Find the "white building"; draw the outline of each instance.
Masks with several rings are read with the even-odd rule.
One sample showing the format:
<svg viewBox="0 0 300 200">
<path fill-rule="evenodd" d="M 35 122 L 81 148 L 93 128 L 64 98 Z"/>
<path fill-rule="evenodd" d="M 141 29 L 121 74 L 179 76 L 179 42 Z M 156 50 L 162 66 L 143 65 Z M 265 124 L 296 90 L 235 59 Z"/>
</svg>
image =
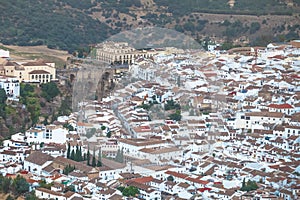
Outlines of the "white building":
<svg viewBox="0 0 300 200">
<path fill-rule="evenodd" d="M 236 117 L 235 128 L 236 129 L 250 129 L 257 128 L 263 126 L 263 124 L 282 124 L 284 121 L 284 114 L 279 112 L 249 112 L 244 114 L 242 113 L 237 113 Z"/>
<path fill-rule="evenodd" d="M 66 137 L 69 131 L 61 126 L 51 125 L 43 126 L 45 125 L 35 125 L 37 126 L 31 128 L 25 132 L 26 140 L 29 143 L 58 143 L 63 144 L 65 143 L 67 139 Z"/>
<path fill-rule="evenodd" d="M 19 100 L 20 92 L 20 85 L 18 79 L 10 77 L 0 76 L 0 88 L 3 88 L 5 90 L 8 100 L 13 100 L 17 101 Z"/>
<path fill-rule="evenodd" d="M 176 147 L 167 147 L 163 148 L 144 148 L 140 150 L 139 150 L 138 154 L 137 154 L 139 158 L 144 159 L 148 159 L 152 162 L 155 163 L 159 163 L 162 161 L 171 161 L 177 158 L 181 158 L 183 154 L 183 150 L 181 150 Z"/>
<path fill-rule="evenodd" d="M 9 58 L 10 56 L 10 55 L 9 51 L 8 51 L 1 49 L 0 50 L 0 58 Z"/>
<path fill-rule="evenodd" d="M 119 146 L 122 150 L 123 149 L 124 154 L 127 155 L 135 157 L 140 157 L 137 155 L 141 152 L 138 151 L 144 148 L 160 148 L 168 146 L 167 142 L 162 140 L 152 139 L 120 139 L 119 142 Z"/>
<path fill-rule="evenodd" d="M 47 154 L 43 153 L 39 151 L 36 151 L 29 155 L 24 161 L 24 170 L 26 170 L 37 175 L 42 175 L 43 168 L 49 165 L 54 159 L 55 158 Z"/>
</svg>

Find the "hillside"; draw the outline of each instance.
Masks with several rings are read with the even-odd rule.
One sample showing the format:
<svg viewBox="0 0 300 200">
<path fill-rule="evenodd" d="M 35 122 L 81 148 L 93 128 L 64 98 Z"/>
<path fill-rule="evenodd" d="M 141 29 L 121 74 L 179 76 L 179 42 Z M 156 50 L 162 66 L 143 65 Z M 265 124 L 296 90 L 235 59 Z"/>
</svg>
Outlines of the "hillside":
<svg viewBox="0 0 300 200">
<path fill-rule="evenodd" d="M 104 40 L 110 36 L 123 30 L 127 30 L 138 27 L 153 26 L 172 28 L 178 31 L 186 33 L 197 39 L 209 36 L 222 41 L 226 40 L 244 43 L 254 43 L 264 39 L 282 41 L 297 38 L 299 38 L 299 26 L 300 0 L 255 0 L 251 1 L 245 0 L 136 0 L 109 0 L 105 1 L 95 0 L 29 0 L 25 1 L 21 0 L 14 1 L 0 1 L 1 14 L 0 27 L 0 42 L 6 45 L 46 45 L 51 48 L 59 48 L 71 52 L 78 48 L 89 44 L 98 43 Z"/>
</svg>

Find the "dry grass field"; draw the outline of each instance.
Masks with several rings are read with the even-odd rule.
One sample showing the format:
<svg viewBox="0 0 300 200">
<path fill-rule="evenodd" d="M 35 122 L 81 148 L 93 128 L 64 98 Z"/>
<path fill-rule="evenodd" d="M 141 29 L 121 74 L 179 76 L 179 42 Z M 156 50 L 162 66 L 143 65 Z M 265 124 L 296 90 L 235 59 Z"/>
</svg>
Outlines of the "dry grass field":
<svg viewBox="0 0 300 200">
<path fill-rule="evenodd" d="M 0 45 L 0 48 L 8 49 L 10 51 L 10 55 L 11 59 L 18 60 L 19 60 L 42 59 L 48 61 L 55 62 L 58 68 L 63 67 L 67 60 L 67 58 L 71 56 L 67 51 L 58 50 L 52 49 L 50 49 L 45 46 L 22 46 L 4 45 Z"/>
</svg>

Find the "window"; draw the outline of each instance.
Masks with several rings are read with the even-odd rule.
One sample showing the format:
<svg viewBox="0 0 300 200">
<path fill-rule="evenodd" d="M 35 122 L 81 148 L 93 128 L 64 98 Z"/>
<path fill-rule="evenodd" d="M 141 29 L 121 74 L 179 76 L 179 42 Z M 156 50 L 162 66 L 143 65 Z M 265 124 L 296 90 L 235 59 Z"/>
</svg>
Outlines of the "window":
<svg viewBox="0 0 300 200">
<path fill-rule="evenodd" d="M 246 120 L 250 120 L 250 117 L 246 117 Z"/>
<path fill-rule="evenodd" d="M 52 139 L 52 133 L 46 133 L 45 138 L 48 139 Z"/>
</svg>

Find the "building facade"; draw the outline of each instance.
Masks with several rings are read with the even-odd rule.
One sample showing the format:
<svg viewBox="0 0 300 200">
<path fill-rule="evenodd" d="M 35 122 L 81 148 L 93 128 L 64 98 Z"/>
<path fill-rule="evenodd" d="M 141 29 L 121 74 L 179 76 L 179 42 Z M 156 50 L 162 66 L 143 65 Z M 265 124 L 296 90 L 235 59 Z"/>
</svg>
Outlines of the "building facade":
<svg viewBox="0 0 300 200">
<path fill-rule="evenodd" d="M 26 140 L 26 142 L 30 143 L 34 143 L 38 144 L 43 143 L 47 144 L 52 143 L 56 143 L 63 144 L 66 142 L 67 138 L 68 130 L 62 127 L 63 126 L 49 125 L 45 126 L 41 125 L 36 125 L 35 127 L 31 128 L 25 132 Z"/>
<path fill-rule="evenodd" d="M 113 42 L 109 41 L 97 45 L 96 48 L 96 59 L 111 64 L 132 64 L 134 60 L 140 57 L 149 58 L 155 54 L 155 51 L 137 50 L 129 45 L 128 43 L 124 42 Z"/>
<path fill-rule="evenodd" d="M 1 64 L 0 69 L 0 75 L 6 75 L 4 76 L 14 77 L 20 82 L 26 82 L 43 83 L 47 83 L 56 78 L 56 74 L 55 63 L 47 63 L 41 60 L 25 62 L 16 62 L 4 60 Z"/>
<path fill-rule="evenodd" d="M 3 76 L 0 76 L 0 89 L 3 88 L 5 90 L 8 100 L 13 100 L 17 101 L 19 100 L 20 92 L 20 87 L 19 80 L 15 78 Z"/>
</svg>

